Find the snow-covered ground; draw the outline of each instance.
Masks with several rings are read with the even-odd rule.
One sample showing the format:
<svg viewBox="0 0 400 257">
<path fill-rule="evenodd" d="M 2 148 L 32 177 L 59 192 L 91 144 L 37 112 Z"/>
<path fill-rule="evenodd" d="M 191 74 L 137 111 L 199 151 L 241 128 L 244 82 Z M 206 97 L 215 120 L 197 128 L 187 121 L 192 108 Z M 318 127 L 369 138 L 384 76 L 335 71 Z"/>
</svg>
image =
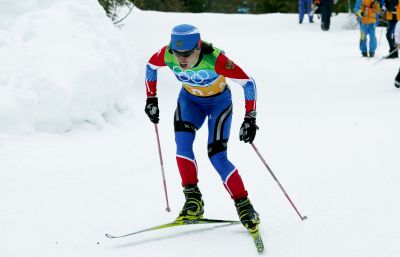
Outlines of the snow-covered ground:
<svg viewBox="0 0 400 257">
<path fill-rule="evenodd" d="M 179 85 L 166 67 L 158 73 L 161 116 L 159 128 L 172 213 L 166 213 L 154 127 L 143 113 L 145 99 L 144 66 L 151 55 L 168 42 L 170 29 L 181 22 L 198 25 L 204 39 L 225 50 L 227 55 L 254 77 L 258 86 L 258 124 L 260 128 L 255 143 L 307 221 L 301 221 L 250 146 L 239 141 L 237 136 L 244 112 L 243 90 L 231 82 L 234 104 L 234 116 L 229 156 L 241 173 L 253 203 L 262 218 L 261 230 L 266 248 L 265 256 L 292 257 L 396 257 L 400 255 L 400 208 L 396 200 L 400 194 L 400 100 L 400 91 L 392 85 L 399 65 L 397 60 L 386 60 L 373 67 L 374 62 L 389 51 L 383 30 L 378 29 L 379 48 L 378 57 L 368 60 L 359 56 L 357 30 L 343 30 L 348 14 L 333 17 L 330 32 L 322 32 L 318 23 L 298 25 L 296 14 L 243 15 L 162 13 L 134 10 L 122 29 L 113 27 L 96 1 L 72 0 L 13 1 L 6 0 L 0 14 L 0 257 L 166 256 L 258 256 L 251 239 L 241 225 L 212 229 L 203 225 L 169 229 L 121 239 L 107 239 L 104 233 L 124 234 L 173 220 L 184 202 L 176 166 L 172 119 Z M 210 218 L 237 219 L 236 212 L 232 202 L 208 160 L 206 150 L 207 131 L 204 127 L 198 134 L 195 146 L 199 168 L 200 185 L 206 205 L 206 216 Z"/>
</svg>

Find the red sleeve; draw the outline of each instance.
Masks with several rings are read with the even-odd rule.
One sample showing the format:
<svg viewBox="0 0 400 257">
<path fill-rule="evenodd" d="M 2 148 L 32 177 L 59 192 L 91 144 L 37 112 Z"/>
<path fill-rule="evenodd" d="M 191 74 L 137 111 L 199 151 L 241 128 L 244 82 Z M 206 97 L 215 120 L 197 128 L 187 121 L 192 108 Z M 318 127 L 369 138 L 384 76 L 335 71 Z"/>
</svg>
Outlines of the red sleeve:
<svg viewBox="0 0 400 257">
<path fill-rule="evenodd" d="M 237 65 L 223 54 L 221 53 L 218 57 L 215 66 L 215 71 L 219 74 L 229 78 L 238 79 L 249 79 L 249 76 Z"/>
<path fill-rule="evenodd" d="M 151 57 L 148 63 L 152 65 L 160 67 L 165 66 L 166 66 L 164 59 L 164 57 L 167 46 L 165 46 L 161 49 Z"/>
<path fill-rule="evenodd" d="M 245 107 L 246 113 L 256 109 L 256 86 L 254 80 L 251 78 L 237 65 L 223 54 L 221 53 L 218 57 L 215 65 L 215 69 L 216 73 L 231 79 L 242 86 L 244 90 L 245 98 Z"/>
</svg>

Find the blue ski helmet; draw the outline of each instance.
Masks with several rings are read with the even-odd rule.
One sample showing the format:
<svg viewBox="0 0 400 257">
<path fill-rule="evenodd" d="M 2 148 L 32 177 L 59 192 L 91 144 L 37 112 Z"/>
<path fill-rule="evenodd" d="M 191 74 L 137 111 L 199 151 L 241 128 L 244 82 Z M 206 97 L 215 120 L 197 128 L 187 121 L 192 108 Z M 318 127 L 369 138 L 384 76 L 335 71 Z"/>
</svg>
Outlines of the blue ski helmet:
<svg viewBox="0 0 400 257">
<path fill-rule="evenodd" d="M 171 48 L 174 50 L 191 50 L 195 48 L 200 42 L 200 34 L 199 30 L 195 27 L 191 25 L 187 24 L 176 25 L 172 30 L 171 35 Z"/>
</svg>

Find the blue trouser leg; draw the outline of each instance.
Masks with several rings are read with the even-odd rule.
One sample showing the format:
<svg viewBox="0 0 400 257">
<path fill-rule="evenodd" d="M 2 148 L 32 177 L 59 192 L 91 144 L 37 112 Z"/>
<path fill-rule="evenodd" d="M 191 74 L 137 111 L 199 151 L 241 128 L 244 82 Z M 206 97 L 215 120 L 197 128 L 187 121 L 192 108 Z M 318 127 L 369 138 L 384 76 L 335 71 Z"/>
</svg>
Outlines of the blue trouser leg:
<svg viewBox="0 0 400 257">
<path fill-rule="evenodd" d="M 298 1 L 299 11 L 299 22 L 302 23 L 304 17 L 306 6 L 305 7 L 306 3 L 305 0 L 300 0 Z"/>
<path fill-rule="evenodd" d="M 376 35 L 375 31 L 376 25 L 375 23 L 371 24 L 368 24 L 369 43 L 369 52 L 371 53 L 375 53 L 377 46 L 377 42 Z"/>
<path fill-rule="evenodd" d="M 367 51 L 367 43 L 366 45 L 367 37 L 367 28 L 365 24 L 360 24 L 360 30 L 361 34 L 360 37 L 360 41 L 359 46 L 362 53 L 366 53 Z"/>
<path fill-rule="evenodd" d="M 232 106 L 231 102 L 226 102 L 225 104 L 221 103 L 219 107 L 212 110 L 209 116 L 208 125 L 209 134 L 208 137 L 208 152 L 209 158 L 211 162 L 214 167 L 218 172 L 224 182 L 230 173 L 236 169 L 234 165 L 228 160 L 227 155 L 227 143 L 229 138 L 232 119 Z"/>
<path fill-rule="evenodd" d="M 195 104 L 182 97 L 178 97 L 178 104 L 177 108 L 175 112 L 174 122 L 175 130 L 175 139 L 177 147 L 176 155 L 181 155 L 193 160 L 195 159 L 193 151 L 193 144 L 195 137 L 195 130 L 201 127 L 207 115 Z M 187 128 L 184 127 L 187 126 Z"/>
<path fill-rule="evenodd" d="M 375 53 L 377 45 L 376 35 L 375 31 L 376 25 L 375 23 L 373 24 L 371 24 L 369 31 L 369 52 L 371 53 Z"/>
<path fill-rule="evenodd" d="M 306 0 L 305 7 L 306 5 L 306 12 L 309 18 L 309 21 L 312 22 L 313 20 L 312 15 L 311 17 L 312 7 L 311 9 L 312 5 L 312 0 Z"/>
<path fill-rule="evenodd" d="M 176 147 L 176 158 L 178 167 L 181 177 L 183 186 L 197 184 L 198 180 L 197 165 L 193 149 L 193 144 L 196 134 L 196 129 L 200 128 L 206 118 L 206 114 L 201 108 L 184 97 L 179 96 L 177 106 L 174 117 L 174 124 Z"/>
</svg>

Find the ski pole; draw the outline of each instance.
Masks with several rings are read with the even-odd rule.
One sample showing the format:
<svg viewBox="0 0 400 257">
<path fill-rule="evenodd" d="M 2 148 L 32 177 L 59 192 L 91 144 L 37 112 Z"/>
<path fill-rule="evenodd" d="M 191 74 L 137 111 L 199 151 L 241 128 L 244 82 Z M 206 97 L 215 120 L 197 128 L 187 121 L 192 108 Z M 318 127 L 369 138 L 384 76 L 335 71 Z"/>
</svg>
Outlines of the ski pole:
<svg viewBox="0 0 400 257">
<path fill-rule="evenodd" d="M 395 49 L 385 56 L 382 57 L 372 64 L 371 66 L 374 66 L 381 62 L 381 61 L 385 59 L 389 56 L 399 50 L 396 48 Z"/>
<path fill-rule="evenodd" d="M 309 16 L 313 16 L 319 8 L 317 7 L 319 6 L 315 6 L 315 8 L 313 8 L 309 15 Z"/>
<path fill-rule="evenodd" d="M 294 209 L 300 218 L 303 220 L 307 219 L 307 216 L 302 216 L 286 192 L 283 187 L 280 183 L 276 176 L 275 176 L 273 172 L 268 165 L 265 160 L 260 153 L 254 144 L 255 143 L 251 143 L 252 146 L 255 151 L 267 169 L 282 191 Z"/>
<path fill-rule="evenodd" d="M 158 129 L 157 124 L 154 124 L 155 126 L 156 135 L 157 139 L 158 148 L 160 160 L 161 169 L 163 182 L 164 189 L 166 201 L 167 206 L 166 209 L 167 212 L 170 212 L 171 210 L 169 206 L 168 196 L 165 175 L 164 167 L 162 155 L 160 142 L 159 137 Z"/>
</svg>

